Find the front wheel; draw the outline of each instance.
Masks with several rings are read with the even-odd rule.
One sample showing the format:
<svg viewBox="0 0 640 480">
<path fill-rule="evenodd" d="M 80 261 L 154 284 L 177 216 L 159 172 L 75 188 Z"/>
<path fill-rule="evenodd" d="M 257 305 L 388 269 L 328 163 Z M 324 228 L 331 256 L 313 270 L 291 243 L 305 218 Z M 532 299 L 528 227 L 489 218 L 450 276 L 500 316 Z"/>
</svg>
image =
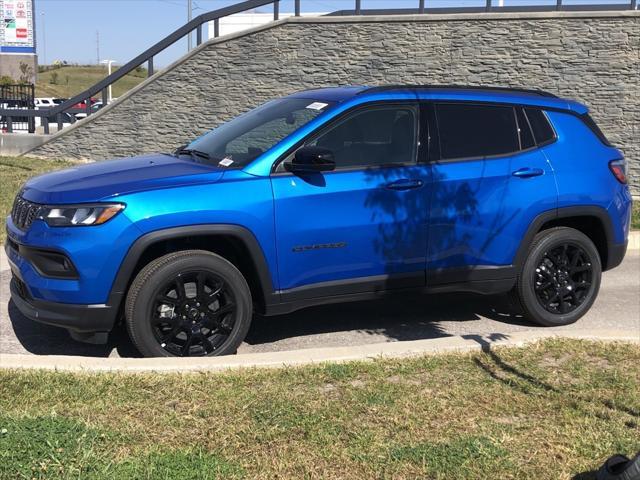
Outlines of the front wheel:
<svg viewBox="0 0 640 480">
<path fill-rule="evenodd" d="M 252 303 L 250 290 L 242 274 L 227 260 L 210 252 L 198 250 L 190 250 L 168 254 L 153 261 L 143 268 L 134 280 L 127 295 L 125 313 L 127 329 L 134 345 L 146 357 L 174 356 L 178 357 L 201 356 L 217 356 L 235 353 L 247 334 L 252 319 Z"/>
<path fill-rule="evenodd" d="M 546 326 L 561 326 L 573 323 L 583 316 L 592 306 L 598 294 L 601 278 L 601 261 L 597 250 L 592 241 L 580 231 L 566 227 L 557 227 L 541 232 L 535 237 L 523 266 L 522 265 L 514 292 L 526 316 L 537 323 Z"/>
</svg>

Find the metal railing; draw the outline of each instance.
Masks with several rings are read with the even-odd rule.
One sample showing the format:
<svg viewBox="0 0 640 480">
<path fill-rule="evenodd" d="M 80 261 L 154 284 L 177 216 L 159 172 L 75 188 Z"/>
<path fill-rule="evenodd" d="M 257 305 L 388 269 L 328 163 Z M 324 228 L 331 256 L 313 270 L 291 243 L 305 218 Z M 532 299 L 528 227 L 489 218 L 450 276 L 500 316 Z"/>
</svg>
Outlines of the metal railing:
<svg viewBox="0 0 640 480">
<path fill-rule="evenodd" d="M 0 108 L 14 110 L 35 109 L 34 99 L 35 95 L 34 85 L 30 84 L 9 84 L 7 85 L 0 85 Z M 34 131 L 33 119 L 17 115 L 11 119 L 13 128 L 17 125 L 19 129 L 26 130 L 30 132 Z M 6 129 L 7 120 L 0 114 L 0 129 Z"/>
<path fill-rule="evenodd" d="M 78 104 L 84 104 L 87 117 L 94 113 L 92 107 L 92 97 L 101 94 L 103 105 L 108 104 L 108 87 L 139 67 L 146 64 L 149 78 L 154 74 L 154 57 L 195 31 L 197 46 L 203 42 L 203 25 L 213 21 L 214 37 L 220 36 L 220 19 L 232 15 L 268 5 L 272 5 L 274 22 L 280 19 L 280 0 L 248 0 L 233 5 L 202 14 L 187 23 L 121 67 L 113 73 L 86 90 L 78 94 L 55 107 L 46 110 L 24 109 L 0 109 L 0 117 L 4 118 L 7 133 L 13 133 L 13 119 L 27 117 L 31 126 L 35 117 L 40 117 L 45 134 L 50 134 L 49 119 L 57 118 L 58 131 L 63 127 L 63 113 L 78 110 L 71 108 Z M 415 0 L 418 8 L 406 9 L 365 10 L 362 7 L 362 0 L 354 0 L 354 9 L 337 11 L 328 15 L 362 15 L 444 13 L 508 12 L 566 11 L 629 10 L 637 10 L 639 0 L 627 0 L 627 3 L 609 4 L 564 4 L 562 0 L 556 0 L 556 4 L 546 5 L 512 6 L 495 6 L 492 0 L 485 0 L 485 5 L 480 7 L 444 7 L 430 8 L 425 0 Z M 301 16 L 301 0 L 294 0 L 294 16 Z"/>
</svg>

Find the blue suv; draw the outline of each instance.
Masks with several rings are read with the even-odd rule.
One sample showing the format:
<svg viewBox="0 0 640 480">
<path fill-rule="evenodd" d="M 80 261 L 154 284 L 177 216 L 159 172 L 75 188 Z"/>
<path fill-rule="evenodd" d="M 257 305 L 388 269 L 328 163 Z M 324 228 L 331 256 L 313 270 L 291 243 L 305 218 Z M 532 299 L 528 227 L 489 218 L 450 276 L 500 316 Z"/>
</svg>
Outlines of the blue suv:
<svg viewBox="0 0 640 480">
<path fill-rule="evenodd" d="M 470 292 L 490 294 L 512 292 L 527 319 L 554 327 L 575 322 L 591 308 L 599 289 L 601 272 L 619 265 L 625 255 L 632 203 L 622 153 L 611 146 L 581 104 L 540 91 L 496 88 L 425 86 L 357 87 L 309 90 L 267 103 L 213 130 L 170 154 L 157 154 L 80 166 L 34 178 L 19 192 L 7 224 L 7 253 L 13 273 L 10 292 L 17 308 L 29 319 L 66 328 L 76 340 L 104 342 L 116 323 L 123 319 L 134 344 L 144 356 L 222 355 L 235 352 L 247 333 L 254 313 L 273 316 L 313 305 L 377 298 L 401 292 Z"/>
</svg>

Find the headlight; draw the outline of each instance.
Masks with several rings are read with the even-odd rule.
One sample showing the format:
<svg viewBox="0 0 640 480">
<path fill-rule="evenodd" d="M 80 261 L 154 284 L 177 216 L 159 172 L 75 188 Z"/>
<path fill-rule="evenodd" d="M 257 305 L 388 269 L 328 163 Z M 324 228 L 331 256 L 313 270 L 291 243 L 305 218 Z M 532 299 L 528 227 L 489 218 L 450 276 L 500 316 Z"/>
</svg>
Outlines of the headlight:
<svg viewBox="0 0 640 480">
<path fill-rule="evenodd" d="M 112 218 L 126 207 L 122 204 L 93 204 L 95 205 L 57 206 L 45 206 L 41 207 L 38 217 L 43 220 L 50 226 L 54 227 L 63 226 L 81 226 L 98 225 L 103 224 Z"/>
</svg>

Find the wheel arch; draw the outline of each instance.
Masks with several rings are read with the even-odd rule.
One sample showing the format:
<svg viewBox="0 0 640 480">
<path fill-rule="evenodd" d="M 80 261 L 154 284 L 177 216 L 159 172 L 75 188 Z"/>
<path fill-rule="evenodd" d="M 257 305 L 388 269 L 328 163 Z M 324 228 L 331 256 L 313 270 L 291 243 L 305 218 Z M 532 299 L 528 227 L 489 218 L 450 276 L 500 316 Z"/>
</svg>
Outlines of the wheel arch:
<svg viewBox="0 0 640 480">
<path fill-rule="evenodd" d="M 196 225 L 170 228 L 147 233 L 133 243 L 121 264 L 112 286 L 108 304 L 120 308 L 130 284 L 141 269 L 152 260 L 168 253 L 188 249 L 202 249 L 218 254 L 236 266 L 246 279 L 257 307 L 262 310 L 268 305 L 277 301 L 264 253 L 253 233 L 244 227 L 237 225 L 216 224 L 212 225 Z"/>
<path fill-rule="evenodd" d="M 614 232 L 612 223 L 606 210 L 598 206 L 578 206 L 574 207 L 565 207 L 544 212 L 538 215 L 530 225 L 519 247 L 513 263 L 519 268 L 524 264 L 527 254 L 535 236 L 542 231 L 555 227 L 563 226 L 573 228 L 583 233 L 589 237 L 596 247 L 600 256 L 603 271 L 614 268 L 617 264 L 610 254 L 610 249 L 614 242 Z"/>
</svg>

